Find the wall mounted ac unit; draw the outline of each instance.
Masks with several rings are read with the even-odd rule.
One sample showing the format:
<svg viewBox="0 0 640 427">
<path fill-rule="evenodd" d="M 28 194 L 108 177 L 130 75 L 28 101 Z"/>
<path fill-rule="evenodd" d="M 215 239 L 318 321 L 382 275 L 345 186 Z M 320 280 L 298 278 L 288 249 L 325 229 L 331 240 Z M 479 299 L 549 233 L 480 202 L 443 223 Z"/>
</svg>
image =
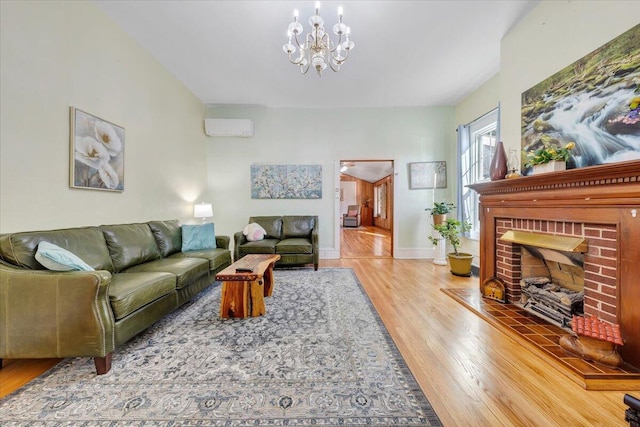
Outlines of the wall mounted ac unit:
<svg viewBox="0 0 640 427">
<path fill-rule="evenodd" d="M 236 137 L 253 137 L 253 124 L 252 120 L 246 119 L 228 119 L 206 118 L 204 121 L 205 131 L 206 135 L 211 136 Z"/>
</svg>

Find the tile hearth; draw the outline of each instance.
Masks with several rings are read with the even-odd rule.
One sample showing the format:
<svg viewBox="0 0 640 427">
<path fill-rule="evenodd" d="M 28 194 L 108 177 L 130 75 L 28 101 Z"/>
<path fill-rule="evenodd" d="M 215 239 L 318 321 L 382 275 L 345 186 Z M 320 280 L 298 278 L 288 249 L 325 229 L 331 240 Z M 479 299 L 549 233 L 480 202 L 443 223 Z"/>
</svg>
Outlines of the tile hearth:
<svg viewBox="0 0 640 427">
<path fill-rule="evenodd" d="M 447 294 L 505 333 L 513 335 L 521 339 L 526 346 L 550 360 L 555 368 L 586 389 L 593 390 L 637 390 L 640 386 L 640 370 L 628 365 L 618 368 L 609 367 L 589 361 L 584 360 L 574 355 L 569 354 L 558 345 L 560 337 L 568 334 L 565 330 L 549 323 L 513 304 L 505 304 L 481 297 L 479 289 L 460 288 L 462 289 L 441 289 Z"/>
</svg>

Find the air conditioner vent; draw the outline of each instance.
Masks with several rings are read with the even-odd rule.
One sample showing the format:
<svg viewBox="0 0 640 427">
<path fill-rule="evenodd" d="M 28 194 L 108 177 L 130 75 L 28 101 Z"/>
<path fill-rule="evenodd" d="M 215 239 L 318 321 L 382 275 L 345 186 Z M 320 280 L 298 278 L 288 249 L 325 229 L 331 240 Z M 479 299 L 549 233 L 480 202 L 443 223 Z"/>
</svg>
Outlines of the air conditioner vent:
<svg viewBox="0 0 640 427">
<path fill-rule="evenodd" d="M 230 119 L 208 118 L 204 120 L 205 131 L 206 135 L 211 136 L 234 137 L 253 137 L 253 124 L 252 120 L 246 119 Z"/>
</svg>

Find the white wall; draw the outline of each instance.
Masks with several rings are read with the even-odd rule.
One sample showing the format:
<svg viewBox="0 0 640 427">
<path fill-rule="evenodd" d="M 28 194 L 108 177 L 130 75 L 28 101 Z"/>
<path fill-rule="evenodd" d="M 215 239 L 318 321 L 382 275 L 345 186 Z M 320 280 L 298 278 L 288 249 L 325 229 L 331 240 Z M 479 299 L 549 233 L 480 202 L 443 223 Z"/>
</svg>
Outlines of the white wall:
<svg viewBox="0 0 640 427">
<path fill-rule="evenodd" d="M 504 143 L 507 153 L 511 147 L 520 153 L 521 141 L 521 93 L 621 34 L 640 22 L 640 9 L 637 2 L 627 1 L 543 1 L 535 8 L 503 38 L 501 45 L 501 67 L 500 72 L 455 107 L 455 125 L 465 124 L 501 104 L 501 139 Z M 464 240 L 463 250 L 478 256 L 479 246 L 477 241 Z"/>
<path fill-rule="evenodd" d="M 408 190 L 408 162 L 447 160 L 449 184 L 454 182 L 455 138 L 452 107 L 412 108 L 298 109 L 274 109 L 252 106 L 210 106 L 208 117 L 229 118 L 248 118 L 254 121 L 255 136 L 251 138 L 232 138 L 210 137 L 208 144 L 209 186 L 211 190 L 217 232 L 230 235 L 242 229 L 251 215 L 303 214 L 319 216 L 321 257 L 337 257 L 335 228 L 340 225 L 336 207 L 339 203 L 339 185 L 336 161 L 343 159 L 395 160 L 395 218 L 396 256 L 401 257 L 433 257 L 432 247 L 426 237 L 430 229 L 430 219 L 423 209 L 432 205 L 431 190 Z M 264 200 L 250 199 L 250 165 L 255 163 L 272 164 L 321 164 L 323 169 L 323 197 L 319 200 Z M 448 200 L 453 200 L 454 186 L 450 184 L 446 192 Z M 438 199 L 444 196 L 445 190 L 438 190 Z"/>
<path fill-rule="evenodd" d="M 341 196 L 340 211 L 339 211 L 341 216 L 347 213 L 349 206 L 357 204 L 357 186 L 355 181 L 340 181 Z"/>
<path fill-rule="evenodd" d="M 184 221 L 192 220 L 192 202 L 206 197 L 206 137 L 202 130 L 205 106 L 154 59 L 90 2 L 50 1 L 9 2 L 1 1 L 0 6 L 1 29 L 0 62 L 1 69 L 0 92 L 0 232 L 5 232 L 177 218 Z M 69 106 L 74 106 L 125 128 L 125 191 L 121 193 L 69 188 Z"/>
</svg>

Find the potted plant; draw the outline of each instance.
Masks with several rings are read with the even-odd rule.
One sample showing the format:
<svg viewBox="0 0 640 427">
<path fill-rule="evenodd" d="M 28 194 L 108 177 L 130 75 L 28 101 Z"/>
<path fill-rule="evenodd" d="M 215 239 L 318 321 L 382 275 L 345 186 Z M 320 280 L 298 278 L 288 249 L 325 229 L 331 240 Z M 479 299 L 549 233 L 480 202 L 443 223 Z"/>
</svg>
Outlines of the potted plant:
<svg viewBox="0 0 640 427">
<path fill-rule="evenodd" d="M 570 142 L 562 147 L 553 146 L 549 144 L 544 144 L 542 148 L 529 151 L 526 155 L 527 163 L 525 163 L 525 167 L 532 167 L 534 174 L 565 170 L 566 168 L 566 163 L 570 156 L 570 151 L 575 148 L 575 142 Z"/>
<path fill-rule="evenodd" d="M 443 224 L 434 224 L 433 227 L 445 241 L 453 247 L 454 252 L 447 254 L 449 262 L 451 273 L 458 276 L 463 276 L 467 277 L 471 275 L 471 266 L 473 255 L 468 253 L 459 252 L 460 240 L 460 235 L 465 232 L 471 230 L 471 223 L 464 221 L 460 221 L 456 219 L 447 219 Z M 439 239 L 429 235 L 429 240 L 437 247 Z"/>
<path fill-rule="evenodd" d="M 447 218 L 447 214 L 452 211 L 456 207 L 451 203 L 447 203 L 446 201 L 440 202 L 434 202 L 433 208 L 424 209 L 430 212 L 433 218 L 434 225 L 441 224 L 445 222 Z"/>
</svg>

